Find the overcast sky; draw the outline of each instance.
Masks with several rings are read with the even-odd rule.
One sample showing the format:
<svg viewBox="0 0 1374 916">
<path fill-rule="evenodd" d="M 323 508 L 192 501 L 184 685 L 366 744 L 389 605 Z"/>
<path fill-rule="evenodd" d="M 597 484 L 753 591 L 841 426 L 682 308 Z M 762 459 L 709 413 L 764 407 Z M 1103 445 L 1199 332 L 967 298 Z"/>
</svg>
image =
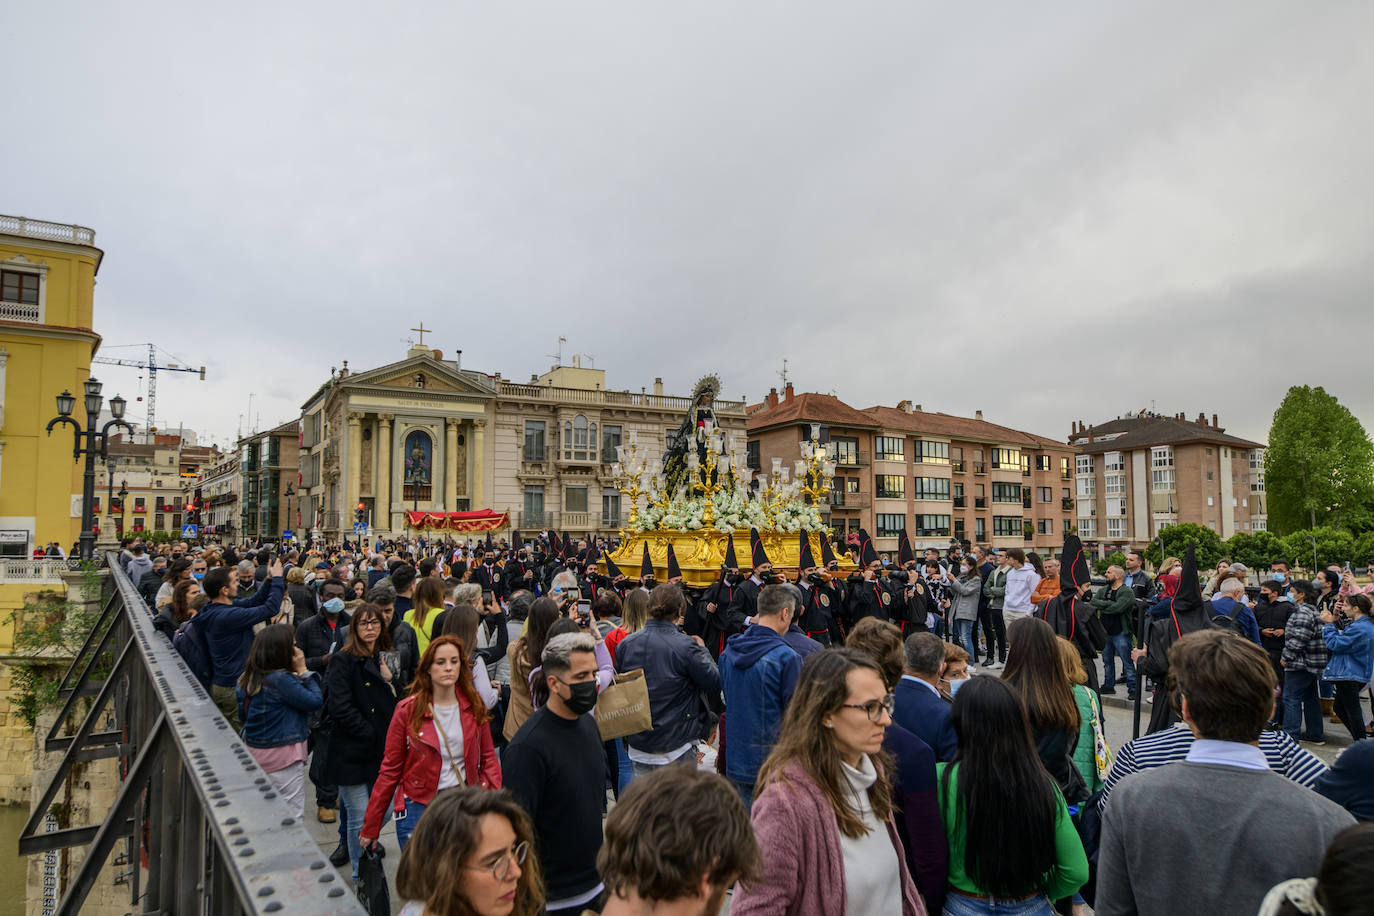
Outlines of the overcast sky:
<svg viewBox="0 0 1374 916">
<path fill-rule="evenodd" d="M 105 253 L 96 295 L 96 326 L 108 346 L 153 341 L 209 373 L 159 378 L 159 421 L 229 440 L 252 402 L 263 427 L 290 418 L 335 365 L 363 369 L 401 358 L 417 321 L 437 331 L 428 341 L 472 367 L 521 381 L 548 368 L 557 349 L 592 354 L 611 387 L 637 390 L 662 375 L 667 391 L 684 394 L 704 371 L 719 373 L 727 396 L 761 399 L 786 360 L 797 389 L 831 392 L 859 408 L 904 399 L 1065 439 L 1072 420 L 1101 421 L 1132 409 L 1218 413 L 1231 432 L 1260 439 L 1289 384 L 1323 384 L 1368 423 L 1374 416 L 1367 358 L 1373 338 L 1374 251 L 1373 4 L 1360 2 L 1068 3 L 452 3 L 123 3 L 13 3 L 2 18 L 0 212 L 92 226 Z M 98 376 L 132 399 L 139 372 L 100 366 Z"/>
</svg>

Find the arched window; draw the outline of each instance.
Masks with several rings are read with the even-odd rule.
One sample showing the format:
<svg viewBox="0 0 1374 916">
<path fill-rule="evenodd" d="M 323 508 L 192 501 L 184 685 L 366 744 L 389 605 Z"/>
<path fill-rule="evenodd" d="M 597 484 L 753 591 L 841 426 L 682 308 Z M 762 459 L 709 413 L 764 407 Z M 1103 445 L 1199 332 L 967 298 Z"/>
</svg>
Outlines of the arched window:
<svg viewBox="0 0 1374 916">
<path fill-rule="evenodd" d="M 595 457 L 594 447 L 590 444 L 595 436 L 595 424 L 589 424 L 587 418 L 583 415 L 578 415 L 570 422 L 564 422 L 564 440 L 563 447 L 565 460 L 588 460 Z"/>
</svg>

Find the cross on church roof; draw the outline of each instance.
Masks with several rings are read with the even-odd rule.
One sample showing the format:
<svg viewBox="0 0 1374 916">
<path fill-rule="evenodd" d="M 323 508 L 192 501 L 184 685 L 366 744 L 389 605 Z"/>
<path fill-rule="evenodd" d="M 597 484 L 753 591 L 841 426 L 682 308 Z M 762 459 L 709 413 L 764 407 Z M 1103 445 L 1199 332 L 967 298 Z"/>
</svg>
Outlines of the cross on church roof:
<svg viewBox="0 0 1374 916">
<path fill-rule="evenodd" d="M 432 330 L 423 328 L 423 321 L 421 321 L 418 326 L 420 327 L 408 329 L 419 333 L 419 345 L 423 346 L 424 342 L 423 337 L 425 333 L 432 333 Z"/>
</svg>

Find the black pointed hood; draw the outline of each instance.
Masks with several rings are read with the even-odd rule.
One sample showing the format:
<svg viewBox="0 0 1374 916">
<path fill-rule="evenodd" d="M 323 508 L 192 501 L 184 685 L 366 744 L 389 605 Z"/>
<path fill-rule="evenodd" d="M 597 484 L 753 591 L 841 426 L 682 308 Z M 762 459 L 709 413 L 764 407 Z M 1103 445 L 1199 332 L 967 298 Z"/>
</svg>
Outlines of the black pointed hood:
<svg viewBox="0 0 1374 916">
<path fill-rule="evenodd" d="M 860 566 L 865 568 L 875 562 L 880 561 L 870 537 L 864 528 L 858 531 L 860 559 Z"/>
<path fill-rule="evenodd" d="M 727 545 L 722 564 L 724 569 L 737 569 L 739 565 L 735 550 L 733 538 L 733 533 L 729 533 L 727 540 Z"/>
<path fill-rule="evenodd" d="M 900 532 L 899 539 L 899 547 L 898 566 L 900 567 L 909 562 L 915 562 L 915 555 L 906 529 L 903 527 Z"/>
<path fill-rule="evenodd" d="M 1194 544 L 1190 541 L 1185 552 L 1178 590 L 1172 602 L 1172 607 L 1175 615 L 1201 611 L 1204 607 L 1202 594 L 1196 565 Z"/>
<path fill-rule="evenodd" d="M 623 575 L 622 571 L 618 567 L 612 558 L 610 550 L 602 555 L 606 565 L 606 575 L 613 579 L 617 578 Z"/>
<path fill-rule="evenodd" d="M 681 578 L 682 572 L 675 555 L 674 548 L 670 542 L 667 548 L 667 579 Z"/>
<path fill-rule="evenodd" d="M 1061 591 L 1073 591 L 1092 580 L 1084 549 L 1080 539 L 1076 534 L 1069 533 L 1065 535 L 1062 554 L 1060 560 L 1060 583 Z"/>
<path fill-rule="evenodd" d="M 809 533 L 803 529 L 800 533 L 800 543 L 798 571 L 817 566 L 810 544 Z"/>
<path fill-rule="evenodd" d="M 829 536 L 822 536 L 821 540 L 822 558 L 822 562 L 827 566 L 832 562 L 839 560 L 833 550 Z"/>
<path fill-rule="evenodd" d="M 756 528 L 751 527 L 750 531 L 751 553 L 752 568 L 756 569 L 765 564 L 770 564 L 771 562 L 767 555 L 761 540 L 761 536 Z"/>
<path fill-rule="evenodd" d="M 640 575 L 640 579 L 654 576 L 654 568 L 650 556 L 648 544 L 646 540 L 643 544 L 643 548 Z"/>
<path fill-rule="evenodd" d="M 523 547 L 524 543 L 520 533 L 518 529 L 513 531 L 512 536 L 511 547 L 512 551 L 518 551 Z"/>
</svg>

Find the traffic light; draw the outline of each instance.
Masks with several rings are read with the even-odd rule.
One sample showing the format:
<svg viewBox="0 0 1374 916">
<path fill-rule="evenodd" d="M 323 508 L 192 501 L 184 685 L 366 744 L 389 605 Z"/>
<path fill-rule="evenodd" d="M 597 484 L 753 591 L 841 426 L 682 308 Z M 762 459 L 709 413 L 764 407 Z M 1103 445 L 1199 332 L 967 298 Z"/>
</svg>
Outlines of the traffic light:
<svg viewBox="0 0 1374 916">
<path fill-rule="evenodd" d="M 362 523 L 365 521 L 365 504 L 359 503 L 355 509 L 355 522 Z"/>
</svg>

